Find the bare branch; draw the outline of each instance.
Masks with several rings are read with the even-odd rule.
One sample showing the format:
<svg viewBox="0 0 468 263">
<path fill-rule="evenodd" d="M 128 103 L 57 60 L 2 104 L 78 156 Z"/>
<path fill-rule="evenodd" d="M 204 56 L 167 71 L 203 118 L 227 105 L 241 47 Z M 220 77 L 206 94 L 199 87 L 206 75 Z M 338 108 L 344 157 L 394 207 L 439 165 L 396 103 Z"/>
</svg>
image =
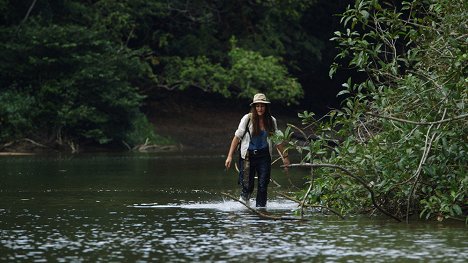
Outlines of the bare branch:
<svg viewBox="0 0 468 263">
<path fill-rule="evenodd" d="M 300 132 L 304 139 L 309 140 L 309 138 L 303 130 L 292 124 L 288 123 L 287 125 L 290 127 L 294 128 L 295 129 Z"/>
<path fill-rule="evenodd" d="M 260 211 L 249 206 L 244 202 L 237 199 L 237 198 L 230 194 L 222 192 L 221 194 L 230 198 L 234 200 L 235 201 L 237 201 L 242 204 L 250 210 L 262 218 L 267 219 L 273 220 L 277 220 L 302 221 L 307 221 L 309 220 L 302 217 L 300 218 L 294 217 L 281 217 L 269 215 L 266 214 L 261 212 Z"/>
<path fill-rule="evenodd" d="M 425 147 L 423 151 L 423 154 L 417 169 L 414 175 L 416 177 L 411 189 L 410 193 L 408 197 L 407 205 L 406 218 L 407 224 L 409 220 L 409 211 L 410 205 L 412 200 L 420 178 L 422 167 L 425 163 L 429 154 L 430 149 L 431 151 L 432 144 L 436 135 L 436 133 L 432 134 L 432 136 L 429 140 L 429 135 L 433 125 L 431 125 L 428 130 L 426 134 Z M 445 109 L 443 114 L 442 119 L 443 120 L 447 111 L 447 109 Z M 437 128 L 439 128 L 441 124 L 439 124 Z"/>
<path fill-rule="evenodd" d="M 26 14 L 21 23 L 22 24 L 27 20 L 29 16 L 37 1 L 38 0 L 33 0 L 33 1 L 28 10 Z"/>
<path fill-rule="evenodd" d="M 383 116 L 371 113 L 366 113 L 366 115 L 374 116 L 374 117 L 392 120 L 400 122 L 418 125 L 431 125 L 440 124 L 457 120 L 461 119 L 466 118 L 468 117 L 468 114 L 463 114 L 452 118 L 446 119 L 442 119 L 438 121 L 428 122 L 420 122 L 403 119 L 398 118 L 390 116 Z"/>
<path fill-rule="evenodd" d="M 345 219 L 343 215 L 334 209 L 329 207 L 320 205 L 304 204 L 306 207 L 315 208 L 321 208 L 326 209 L 330 211 L 341 218 L 341 219 Z M 280 193 L 278 194 L 286 198 L 299 204 L 302 202 L 294 198 L 283 193 Z"/>
</svg>

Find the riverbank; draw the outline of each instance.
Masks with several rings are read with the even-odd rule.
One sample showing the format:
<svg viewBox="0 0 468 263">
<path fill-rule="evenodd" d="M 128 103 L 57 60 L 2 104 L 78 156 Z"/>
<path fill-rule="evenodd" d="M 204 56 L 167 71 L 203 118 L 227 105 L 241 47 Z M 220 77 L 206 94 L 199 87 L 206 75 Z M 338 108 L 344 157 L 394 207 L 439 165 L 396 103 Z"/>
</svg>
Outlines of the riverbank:
<svg viewBox="0 0 468 263">
<path fill-rule="evenodd" d="M 173 141 L 175 145 L 151 145 L 158 142 L 151 142 L 143 147 L 146 151 L 178 151 L 226 153 L 236 129 L 242 116 L 250 110 L 250 100 L 242 99 L 226 99 L 219 95 L 206 93 L 196 90 L 182 92 L 174 91 L 161 94 L 156 98 L 149 98 L 147 103 L 142 110 L 154 127 L 156 134 L 169 138 Z M 35 139 L 24 138 L 0 145 L 0 155 L 19 155 L 56 152 L 69 152 L 73 149 L 68 145 L 50 145 Z M 288 123 L 298 124 L 299 120 L 295 108 L 287 107 L 280 104 L 272 103 L 272 114 L 278 121 L 279 129 L 284 130 Z M 123 145 L 104 146 L 85 144 L 78 144 L 73 146 L 77 152 L 100 152 L 125 151 L 129 149 Z M 142 140 L 141 144 L 146 143 Z"/>
</svg>

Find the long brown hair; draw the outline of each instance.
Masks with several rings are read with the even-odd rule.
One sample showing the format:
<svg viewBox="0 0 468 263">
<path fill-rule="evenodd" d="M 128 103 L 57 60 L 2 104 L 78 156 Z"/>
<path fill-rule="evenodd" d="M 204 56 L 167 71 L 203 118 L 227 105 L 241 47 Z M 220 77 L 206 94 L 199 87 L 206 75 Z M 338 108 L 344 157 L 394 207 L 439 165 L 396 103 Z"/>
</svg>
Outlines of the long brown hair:
<svg viewBox="0 0 468 263">
<path fill-rule="evenodd" d="M 252 104 L 250 112 L 251 114 L 251 119 L 253 127 L 253 131 L 252 136 L 257 136 L 261 133 L 259 118 L 260 118 L 255 108 L 256 104 Z M 268 104 L 263 104 L 265 105 L 264 122 L 265 129 L 269 136 L 273 131 L 274 127 L 273 122 L 273 120 L 271 116 L 270 108 Z"/>
</svg>

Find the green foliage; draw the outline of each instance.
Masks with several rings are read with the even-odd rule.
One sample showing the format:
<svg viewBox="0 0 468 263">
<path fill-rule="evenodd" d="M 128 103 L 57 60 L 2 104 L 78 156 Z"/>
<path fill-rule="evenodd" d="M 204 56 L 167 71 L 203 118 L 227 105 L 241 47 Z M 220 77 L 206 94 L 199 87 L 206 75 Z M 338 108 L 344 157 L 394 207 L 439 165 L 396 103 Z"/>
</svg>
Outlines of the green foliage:
<svg viewBox="0 0 468 263">
<path fill-rule="evenodd" d="M 209 59 L 203 56 L 198 57 L 191 57 L 183 59 L 177 57 L 168 59 L 168 64 L 165 71 L 167 75 L 165 76 L 166 86 L 170 89 L 177 88 L 183 90 L 192 86 L 196 86 L 207 92 L 212 92 L 221 94 L 226 97 L 230 97 L 229 85 L 232 81 L 230 76 L 226 70 L 218 64 L 212 64 Z"/>
<path fill-rule="evenodd" d="M 96 142 L 103 144 L 122 141 L 131 130 L 140 105 L 147 96 L 157 100 L 161 89 L 184 89 L 195 87 L 231 98 L 246 98 L 259 91 L 266 93 L 271 99 L 289 104 L 296 103 L 303 94 L 302 88 L 294 74 L 309 74 L 313 65 L 319 64 L 324 43 L 310 31 L 311 12 L 319 0 L 249 1 L 122 0 L 77 1 L 73 0 L 14 1 L 4 0 L 0 2 L 0 54 L 2 58 L 0 65 L 0 97 L 11 102 L 1 106 L 2 140 L 25 136 L 40 138 L 44 141 Z M 26 98 L 25 102 L 18 102 L 14 94 Z M 308 64 L 304 71 L 300 73 L 299 64 Z"/>
<path fill-rule="evenodd" d="M 249 98 L 259 91 L 265 93 L 271 100 L 281 100 L 293 102 L 303 94 L 302 89 L 300 85 L 295 78 L 290 77 L 287 70 L 280 62 L 278 58 L 271 56 L 265 57 L 258 53 L 253 51 L 248 51 L 237 47 L 233 47 L 229 54 L 232 66 L 230 72 L 233 79 L 234 86 L 242 87 L 242 91 L 237 95 L 240 97 Z"/>
<path fill-rule="evenodd" d="M 36 113 L 34 109 L 36 103 L 34 97 L 25 95 L 14 91 L 6 91 L 0 93 L 0 128 L 0 141 L 4 141 L 10 139 L 18 139 L 24 137 L 27 132 L 32 129 L 32 121 L 35 117 Z"/>
<path fill-rule="evenodd" d="M 125 143 L 130 144 L 128 145 L 134 146 L 146 142 L 150 144 L 167 145 L 176 143 L 169 138 L 163 137 L 155 133 L 153 125 L 149 122 L 145 115 L 141 113 L 139 113 L 133 118 L 131 127 L 125 135 L 123 139 Z"/>
<path fill-rule="evenodd" d="M 38 22 L 32 21 L 22 26 L 21 33 L 17 35 L 16 30 L 11 28 L 1 29 L 2 42 L 0 54 L 5 60 L 0 65 L 0 78 L 4 84 L 2 90 L 3 98 L 15 94 L 31 99 L 35 104 L 30 103 L 21 107 L 28 107 L 34 114 L 26 114 L 25 110 L 16 112 L 19 117 L 14 119 L 26 121 L 31 129 L 26 129 L 22 124 L 23 136 L 35 135 L 39 132 L 70 141 L 94 141 L 102 144 L 121 139 L 124 133 L 128 129 L 142 99 L 134 85 L 151 71 L 139 60 L 143 51 L 123 49 L 102 37 L 101 31 L 73 25 L 61 26 L 57 25 L 45 26 Z M 21 127 L 9 116 L 5 127 Z"/>
<path fill-rule="evenodd" d="M 302 88 L 296 79 L 290 76 L 288 69 L 296 66 L 296 58 L 292 59 L 291 55 L 303 58 L 304 52 L 317 55 L 319 47 L 307 45 L 311 38 L 303 33 L 300 26 L 301 15 L 317 1 L 261 1 L 245 3 L 238 2 L 210 1 L 147 1 L 140 0 L 132 1 L 101 0 L 96 3 L 101 25 L 107 29 L 114 39 L 120 39 L 123 44 L 138 48 L 148 46 L 153 50 L 150 58 L 154 75 L 154 88 L 177 89 L 184 90 L 190 87 L 197 87 L 207 92 L 218 93 L 226 97 L 249 97 L 257 90 L 270 94 L 272 99 L 288 103 L 296 103 L 303 93 Z M 253 27 L 257 33 L 253 34 L 247 30 Z M 289 56 L 288 61 L 281 58 L 287 55 Z M 237 39 L 233 46 L 232 39 Z M 246 79 L 243 74 L 248 74 Z M 302 50 L 301 54 L 296 50 Z"/>
<path fill-rule="evenodd" d="M 233 46 L 229 54 L 230 63 L 229 67 L 223 67 L 219 64 L 214 64 L 206 56 L 192 57 L 182 59 L 178 57 L 168 58 L 164 78 L 167 83 L 165 87 L 169 89 L 177 88 L 182 89 L 192 86 L 200 87 L 203 91 L 218 93 L 226 97 L 230 97 L 234 95 L 240 98 L 251 98 L 255 93 L 264 92 L 270 99 L 292 103 L 295 103 L 303 94 L 302 88 L 295 78 L 289 76 L 289 74 L 285 66 L 281 64 L 278 58 L 271 56 L 266 57 L 257 52 L 246 50 L 235 46 L 235 40 L 232 40 Z"/>
<path fill-rule="evenodd" d="M 338 62 L 348 61 L 348 66 L 368 74 L 368 79 L 361 83 L 354 83 L 350 80 L 342 86 L 346 88 L 339 94 L 349 96 L 344 100 L 342 109 L 330 112 L 323 121 L 315 121 L 307 111 L 300 116 L 308 125 L 307 130 L 314 134 L 314 140 L 304 145 L 298 142 L 290 144 L 304 155 L 304 161 L 315 163 L 330 163 L 345 167 L 368 184 L 378 197 L 378 203 L 388 211 L 399 217 L 417 214 L 425 218 L 436 217 L 440 220 L 451 217 L 456 218 L 467 217 L 467 184 L 466 161 L 468 157 L 468 126 L 465 106 L 468 101 L 466 89 L 467 62 L 465 37 L 467 12 L 462 1 L 404 1 L 400 7 L 373 1 L 359 0 L 343 14 L 342 21 L 346 31 L 335 33 L 333 40 L 339 44 L 340 52 L 337 57 Z M 340 173 L 332 174 L 322 169 L 314 170 L 317 176 L 310 200 L 337 207 L 346 212 L 370 211 L 372 205 L 364 188 L 355 180 Z M 339 68 L 338 63 L 332 66 L 331 75 Z"/>
</svg>

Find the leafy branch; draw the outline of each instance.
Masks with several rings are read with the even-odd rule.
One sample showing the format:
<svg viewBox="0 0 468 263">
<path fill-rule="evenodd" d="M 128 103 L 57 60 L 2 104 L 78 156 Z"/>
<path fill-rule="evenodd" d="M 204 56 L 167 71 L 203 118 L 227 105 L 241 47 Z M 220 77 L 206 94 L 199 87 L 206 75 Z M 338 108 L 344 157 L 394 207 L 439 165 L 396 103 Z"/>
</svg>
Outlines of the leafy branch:
<svg viewBox="0 0 468 263">
<path fill-rule="evenodd" d="M 332 164 L 316 164 L 306 163 L 303 163 L 299 164 L 291 164 L 287 167 L 305 167 L 324 168 L 328 168 L 337 169 L 342 171 L 348 176 L 352 178 L 364 187 L 369 192 L 371 196 L 371 200 L 375 208 L 376 208 L 383 213 L 401 223 L 401 219 L 400 219 L 394 215 L 388 212 L 384 209 L 376 202 L 375 198 L 375 194 L 372 188 L 363 180 L 359 177 L 356 176 L 347 169 L 341 166 Z"/>
</svg>

